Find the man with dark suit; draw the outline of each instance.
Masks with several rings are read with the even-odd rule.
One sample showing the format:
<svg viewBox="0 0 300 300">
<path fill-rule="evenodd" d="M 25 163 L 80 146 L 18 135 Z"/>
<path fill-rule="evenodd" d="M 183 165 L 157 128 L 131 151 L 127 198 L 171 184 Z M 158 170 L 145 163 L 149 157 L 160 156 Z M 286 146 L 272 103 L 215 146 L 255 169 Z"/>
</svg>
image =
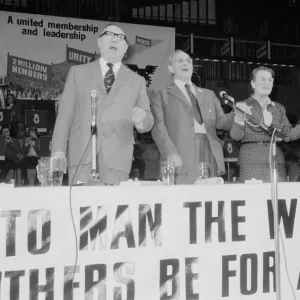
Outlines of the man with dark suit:
<svg viewBox="0 0 300 300">
<path fill-rule="evenodd" d="M 191 79 L 193 71 L 193 62 L 191 57 L 183 51 L 177 50 L 169 59 L 169 71 L 173 74 L 174 81 L 171 85 L 153 94 L 151 99 L 152 111 L 155 120 L 152 132 L 152 136 L 162 157 L 172 162 L 176 167 L 175 178 L 175 184 L 193 184 L 197 176 L 197 166 L 199 161 L 209 162 L 210 176 L 212 177 L 221 175 L 225 173 L 224 157 L 223 156 L 222 143 L 216 135 L 216 129 L 230 130 L 233 122 L 234 113 L 224 114 L 219 101 L 214 92 L 210 90 L 198 87 L 192 84 Z"/>
<path fill-rule="evenodd" d="M 93 90 L 97 91 L 97 111 L 96 115 L 97 131 L 97 164 L 100 181 L 105 184 L 116 185 L 128 179 L 131 168 L 134 142 L 133 133 L 133 125 L 140 132 L 146 132 L 152 129 L 153 123 L 153 117 L 150 110 L 149 100 L 147 96 L 145 81 L 142 77 L 127 68 L 121 61 L 128 47 L 124 31 L 116 25 L 112 24 L 106 27 L 98 39 L 98 45 L 100 49 L 101 58 L 89 64 L 71 67 L 61 99 L 52 140 L 52 158 L 64 159 L 68 147 L 68 167 L 70 183 L 89 182 L 91 167 L 91 148 L 89 143 L 91 135 L 91 105 L 90 92 Z"/>
</svg>

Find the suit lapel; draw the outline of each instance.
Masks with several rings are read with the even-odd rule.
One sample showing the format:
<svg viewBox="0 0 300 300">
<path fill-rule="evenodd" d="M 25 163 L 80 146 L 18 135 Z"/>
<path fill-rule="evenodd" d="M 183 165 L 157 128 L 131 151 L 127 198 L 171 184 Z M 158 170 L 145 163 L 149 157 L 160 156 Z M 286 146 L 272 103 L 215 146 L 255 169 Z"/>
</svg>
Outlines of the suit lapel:
<svg viewBox="0 0 300 300">
<path fill-rule="evenodd" d="M 95 82 L 98 89 L 100 93 L 104 96 L 106 96 L 107 95 L 106 90 L 104 84 L 104 80 L 102 74 L 99 59 L 91 64 L 91 74 L 93 78 L 94 83 Z"/>
<path fill-rule="evenodd" d="M 171 85 L 167 87 L 167 90 L 176 97 L 182 101 L 190 107 L 191 107 L 191 106 L 188 100 L 184 94 L 182 92 L 178 86 L 174 83 L 172 84 Z"/>
</svg>

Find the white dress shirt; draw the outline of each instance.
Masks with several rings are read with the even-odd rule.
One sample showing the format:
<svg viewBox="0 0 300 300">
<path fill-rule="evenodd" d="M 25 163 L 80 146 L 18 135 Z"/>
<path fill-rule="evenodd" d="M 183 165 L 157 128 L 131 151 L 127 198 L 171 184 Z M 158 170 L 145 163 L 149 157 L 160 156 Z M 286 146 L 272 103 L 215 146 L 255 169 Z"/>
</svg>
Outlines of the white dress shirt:
<svg viewBox="0 0 300 300">
<path fill-rule="evenodd" d="M 104 78 L 106 73 L 109 69 L 109 67 L 107 65 L 108 62 L 104 59 L 101 57 L 99 61 L 100 61 L 100 66 L 103 78 Z M 118 62 L 113 64 L 113 70 L 115 77 L 116 77 L 119 70 L 121 66 L 121 62 Z"/>
<path fill-rule="evenodd" d="M 178 79 L 174 79 L 174 82 L 179 88 L 183 93 L 184 95 L 187 99 L 189 104 L 192 106 L 191 102 L 186 89 L 185 84 L 188 84 Z M 202 133 L 206 134 L 207 133 L 206 130 L 204 123 L 203 123 L 200 125 L 194 118 L 194 129 L 195 133 Z M 188 83 L 191 87 L 191 90 L 192 92 L 195 96 L 197 99 L 195 88 L 192 82 L 188 82 Z"/>
<path fill-rule="evenodd" d="M 272 114 L 271 112 L 267 110 L 268 106 L 272 104 L 272 102 L 269 97 L 268 98 L 264 106 L 265 107 L 262 107 L 263 116 L 264 122 L 265 125 L 270 126 L 272 122 L 273 118 Z M 253 97 L 254 99 L 256 98 L 254 97 Z"/>
</svg>

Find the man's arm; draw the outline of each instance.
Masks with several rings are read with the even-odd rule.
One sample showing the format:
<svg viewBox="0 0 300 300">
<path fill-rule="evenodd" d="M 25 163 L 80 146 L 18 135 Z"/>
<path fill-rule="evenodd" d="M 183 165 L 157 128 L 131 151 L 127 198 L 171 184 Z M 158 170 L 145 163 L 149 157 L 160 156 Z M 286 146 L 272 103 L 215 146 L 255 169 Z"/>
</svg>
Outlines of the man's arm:
<svg viewBox="0 0 300 300">
<path fill-rule="evenodd" d="M 214 103 L 216 111 L 216 127 L 217 129 L 228 130 L 232 127 L 234 117 L 234 113 L 233 111 L 227 114 L 225 114 L 222 108 L 219 100 L 213 91 L 212 92 L 212 96 Z"/>
<path fill-rule="evenodd" d="M 52 139 L 52 146 L 51 153 L 52 157 L 55 153 L 62 153 L 66 155 L 67 146 L 69 135 L 70 130 L 72 123 L 74 115 L 76 94 L 76 89 L 74 69 L 75 68 L 71 67 L 67 78 L 62 96 L 60 101 L 58 114 L 56 119 L 55 126 Z"/>
<path fill-rule="evenodd" d="M 150 131 L 152 128 L 154 123 L 154 119 L 150 109 L 150 104 L 149 99 L 147 95 L 146 88 L 146 86 L 144 78 L 142 78 L 138 96 L 138 98 L 135 106 L 143 110 L 146 114 L 142 122 L 141 121 L 141 126 L 136 126 L 136 129 L 141 133 Z"/>
<path fill-rule="evenodd" d="M 151 105 L 152 112 L 154 116 L 154 124 L 153 128 L 151 132 L 152 136 L 161 155 L 166 159 L 173 154 L 178 154 L 177 150 L 169 135 L 165 124 L 163 106 L 162 100 L 161 92 L 152 92 Z"/>
</svg>

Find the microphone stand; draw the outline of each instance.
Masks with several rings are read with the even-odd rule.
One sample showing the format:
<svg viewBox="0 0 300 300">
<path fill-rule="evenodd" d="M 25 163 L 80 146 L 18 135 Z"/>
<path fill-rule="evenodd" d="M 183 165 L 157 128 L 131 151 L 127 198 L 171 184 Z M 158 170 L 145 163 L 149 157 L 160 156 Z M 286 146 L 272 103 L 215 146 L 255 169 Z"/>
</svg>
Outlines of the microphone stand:
<svg viewBox="0 0 300 300">
<path fill-rule="evenodd" d="M 90 175 L 90 179 L 88 183 L 84 185 L 96 185 L 100 184 L 99 177 L 97 170 L 97 158 L 96 160 L 97 152 L 97 135 L 96 114 L 96 98 L 98 97 L 97 92 L 96 90 L 91 90 L 90 94 L 91 98 L 91 119 L 92 117 L 91 124 L 92 145 L 91 153 L 92 159 L 92 167 Z"/>
<path fill-rule="evenodd" d="M 5 84 L 4 80 L 1 76 L 0 81 L 1 81 L 0 84 L 0 109 L 5 109 L 5 102 L 4 97 L 5 99 L 5 93 L 6 89 L 8 86 L 8 84 Z"/>
<path fill-rule="evenodd" d="M 281 300 L 281 288 L 280 267 L 280 246 L 279 233 L 280 227 L 279 229 L 278 198 L 278 189 L 277 166 L 276 157 L 277 151 L 277 147 L 276 143 L 277 143 L 276 131 L 279 132 L 281 131 L 276 128 L 272 128 L 273 133 L 272 135 L 270 147 L 271 147 L 271 164 L 270 168 L 271 174 L 271 191 L 273 207 L 274 223 L 274 229 L 275 251 L 275 273 L 276 299 Z M 220 96 L 224 99 L 225 104 L 229 104 L 232 108 L 237 109 L 245 113 L 245 112 L 235 106 L 235 100 L 231 96 L 227 96 L 225 92 L 220 92 Z M 262 122 L 259 126 L 270 133 L 271 129 Z"/>
<path fill-rule="evenodd" d="M 278 198 L 278 189 L 277 166 L 276 158 L 277 150 L 277 138 L 275 134 L 276 133 L 276 129 L 274 129 L 274 139 L 271 145 L 272 149 L 271 150 L 271 161 L 272 165 L 271 182 L 272 200 L 273 204 L 274 226 L 275 253 L 275 276 L 276 282 L 275 280 L 276 292 L 276 298 L 277 300 L 281 300 L 281 289 L 280 266 L 280 246 L 279 233 L 280 227 L 279 229 Z"/>
</svg>

